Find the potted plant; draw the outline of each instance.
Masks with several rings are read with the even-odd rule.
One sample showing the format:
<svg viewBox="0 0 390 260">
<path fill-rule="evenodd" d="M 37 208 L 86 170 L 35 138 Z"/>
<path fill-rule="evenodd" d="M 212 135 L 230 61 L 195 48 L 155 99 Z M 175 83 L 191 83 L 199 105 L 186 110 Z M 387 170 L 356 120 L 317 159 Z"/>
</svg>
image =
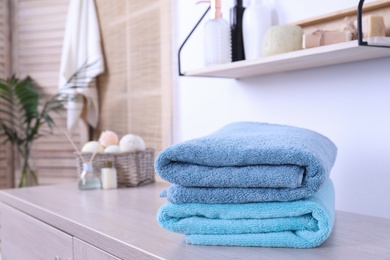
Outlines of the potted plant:
<svg viewBox="0 0 390 260">
<path fill-rule="evenodd" d="M 57 111 L 63 107 L 62 101 L 55 96 L 48 98 L 41 94 L 32 78 L 28 76 L 22 79 L 13 76 L 5 80 L 0 78 L 0 135 L 6 138 L 4 142 L 11 142 L 17 150 L 22 159 L 21 176 L 18 187 L 22 187 L 34 185 L 38 185 L 38 178 L 34 170 L 30 164 L 30 154 L 33 142 L 44 135 L 51 134 L 54 124 L 51 114 Z"/>
</svg>

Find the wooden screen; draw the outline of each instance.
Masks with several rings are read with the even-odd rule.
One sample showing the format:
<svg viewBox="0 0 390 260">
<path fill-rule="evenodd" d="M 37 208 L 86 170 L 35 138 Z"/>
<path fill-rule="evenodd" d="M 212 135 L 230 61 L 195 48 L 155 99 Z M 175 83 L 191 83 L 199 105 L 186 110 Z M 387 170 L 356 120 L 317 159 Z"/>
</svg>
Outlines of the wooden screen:
<svg viewBox="0 0 390 260">
<path fill-rule="evenodd" d="M 59 71 L 66 17 L 68 8 L 69 0 L 12 0 L 13 22 L 13 69 L 14 73 L 20 77 L 30 75 L 44 92 L 49 95 L 55 95 L 58 91 L 58 85 Z M 63 110 L 60 114 L 53 116 L 58 127 L 55 131 L 55 134 L 40 138 L 34 143 L 32 153 L 32 161 L 38 173 L 40 184 L 52 184 L 70 181 L 75 181 L 77 178 L 76 165 L 73 153 L 73 148 L 63 133 L 66 127 L 66 114 Z M 76 144 L 80 146 L 80 135 L 76 132 L 72 137 Z M 16 181 L 19 181 L 18 169 L 19 164 L 16 160 Z"/>
<path fill-rule="evenodd" d="M 147 146 L 154 148 L 158 151 L 170 144 L 171 126 L 171 91 L 172 87 L 171 32 L 171 0 L 148 0 L 116 1 L 96 0 L 99 15 L 106 61 L 108 70 L 99 79 L 99 88 L 101 92 L 101 109 L 102 113 L 99 127 L 95 133 L 97 136 L 102 130 L 109 129 L 115 131 L 121 136 L 128 133 L 136 134 L 143 137 Z"/>
<path fill-rule="evenodd" d="M 10 76 L 10 49 L 9 26 L 9 11 L 8 0 L 0 0 L 0 78 L 5 79 Z M 8 188 L 12 187 L 13 182 L 12 178 L 13 164 L 12 166 L 13 154 L 12 148 L 9 143 L 3 144 L 4 139 L 0 138 L 0 188 Z"/>
<path fill-rule="evenodd" d="M 94 139 L 98 138 L 101 131 L 107 129 L 115 131 L 121 136 L 129 132 L 143 137 L 148 147 L 155 148 L 157 152 L 170 144 L 171 130 L 171 91 L 172 87 L 171 66 L 171 0 L 117 0 L 113 1 L 103 0 L 95 0 L 99 17 L 105 58 L 106 72 L 98 78 L 101 112 L 99 125 L 93 134 Z M 58 77 L 67 11 L 70 0 L 12 0 L 12 38 L 13 44 L 12 61 L 13 65 L 11 71 L 22 77 L 29 75 L 36 81 L 46 94 L 55 94 L 58 90 Z M 73 148 L 63 133 L 66 126 L 66 111 L 62 112 L 54 117 L 58 127 L 55 131 L 55 135 L 42 138 L 34 143 L 32 157 L 39 176 L 40 184 L 52 184 L 77 180 L 77 174 Z M 86 140 L 86 133 L 77 131 L 71 138 L 80 149 Z M 16 169 L 19 164 L 16 159 Z M 15 181 L 19 180 L 18 174 Z"/>
</svg>

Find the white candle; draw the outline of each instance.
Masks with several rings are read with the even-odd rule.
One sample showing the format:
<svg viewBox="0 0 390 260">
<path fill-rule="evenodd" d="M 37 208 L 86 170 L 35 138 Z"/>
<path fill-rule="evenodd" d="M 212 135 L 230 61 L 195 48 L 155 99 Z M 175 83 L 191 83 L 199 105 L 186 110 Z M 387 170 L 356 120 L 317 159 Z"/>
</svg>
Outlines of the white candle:
<svg viewBox="0 0 390 260">
<path fill-rule="evenodd" d="M 102 188 L 105 189 L 116 189 L 117 187 L 117 173 L 116 169 L 112 167 L 112 163 L 111 162 L 107 162 L 104 168 L 101 168 L 101 172 Z"/>
</svg>

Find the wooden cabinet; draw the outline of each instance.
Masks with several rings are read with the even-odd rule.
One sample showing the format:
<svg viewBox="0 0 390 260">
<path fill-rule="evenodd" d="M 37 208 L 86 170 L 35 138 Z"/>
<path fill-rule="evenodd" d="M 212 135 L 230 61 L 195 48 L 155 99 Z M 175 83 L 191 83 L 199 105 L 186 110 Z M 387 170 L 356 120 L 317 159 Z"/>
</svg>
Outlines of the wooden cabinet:
<svg viewBox="0 0 390 260">
<path fill-rule="evenodd" d="M 0 208 L 2 216 L 1 221 L 1 226 L 2 252 L 2 259 L 41 259 L 64 260 L 83 260 L 90 259 L 113 260 L 120 259 L 102 250 L 66 233 L 15 209 L 4 204 L 0 204 Z"/>
<path fill-rule="evenodd" d="M 104 251 L 103 251 L 98 248 L 91 245 L 79 239 L 75 238 L 74 239 L 74 260 L 96 259 L 105 260 L 118 260 L 120 259 L 108 253 Z"/>
<path fill-rule="evenodd" d="M 33 187 L 0 191 L 1 235 L 1 255 L 3 260 L 38 259 L 72 260 L 77 259 L 82 260 L 149 259 L 159 259 L 150 251 L 154 248 L 163 248 L 162 244 L 150 241 L 149 227 L 153 230 L 160 229 L 154 217 L 161 203 L 157 193 L 163 187 L 152 185 L 129 189 L 101 190 L 79 190 L 76 183 L 48 186 Z M 164 240 L 160 233 L 158 242 Z"/>
<path fill-rule="evenodd" d="M 72 236 L 69 235 L 21 212 L 4 204 L 1 204 L 1 221 L 2 259 L 6 260 L 19 259 L 59 259 L 63 260 L 68 259 L 72 259 L 73 253 L 73 245 Z"/>
<path fill-rule="evenodd" d="M 141 187 L 112 190 L 101 190 L 79 191 L 75 183 L 27 188 L 0 191 L 1 235 L 2 259 L 7 260 L 31 259 L 68 260 L 159 259 L 183 259 L 187 260 L 214 259 L 312 259 L 320 260 L 337 259 L 390 259 L 390 219 L 372 217 L 337 211 L 335 226 L 330 237 L 318 248 L 303 250 L 287 248 L 237 247 L 202 246 L 187 245 L 183 235 L 167 231 L 160 227 L 156 220 L 157 211 L 166 200 L 159 197 L 160 191 L 168 187 L 169 183 L 155 183 Z"/>
</svg>

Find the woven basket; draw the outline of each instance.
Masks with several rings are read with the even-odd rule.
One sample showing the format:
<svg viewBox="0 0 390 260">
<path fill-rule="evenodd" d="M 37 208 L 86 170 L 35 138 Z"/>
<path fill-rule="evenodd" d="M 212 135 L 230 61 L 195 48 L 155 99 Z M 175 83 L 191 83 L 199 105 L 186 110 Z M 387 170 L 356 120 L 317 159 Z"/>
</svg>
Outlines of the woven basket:
<svg viewBox="0 0 390 260">
<path fill-rule="evenodd" d="M 141 186 L 149 183 L 154 182 L 154 149 L 148 148 L 144 151 L 112 153 L 96 154 L 93 163 L 94 173 L 100 176 L 101 169 L 107 161 L 111 161 L 117 172 L 117 177 L 118 187 L 130 187 Z M 81 156 L 83 157 L 84 161 L 88 162 L 93 154 L 91 153 L 75 153 L 77 168 L 80 176 L 83 168 L 83 163 Z"/>
</svg>

